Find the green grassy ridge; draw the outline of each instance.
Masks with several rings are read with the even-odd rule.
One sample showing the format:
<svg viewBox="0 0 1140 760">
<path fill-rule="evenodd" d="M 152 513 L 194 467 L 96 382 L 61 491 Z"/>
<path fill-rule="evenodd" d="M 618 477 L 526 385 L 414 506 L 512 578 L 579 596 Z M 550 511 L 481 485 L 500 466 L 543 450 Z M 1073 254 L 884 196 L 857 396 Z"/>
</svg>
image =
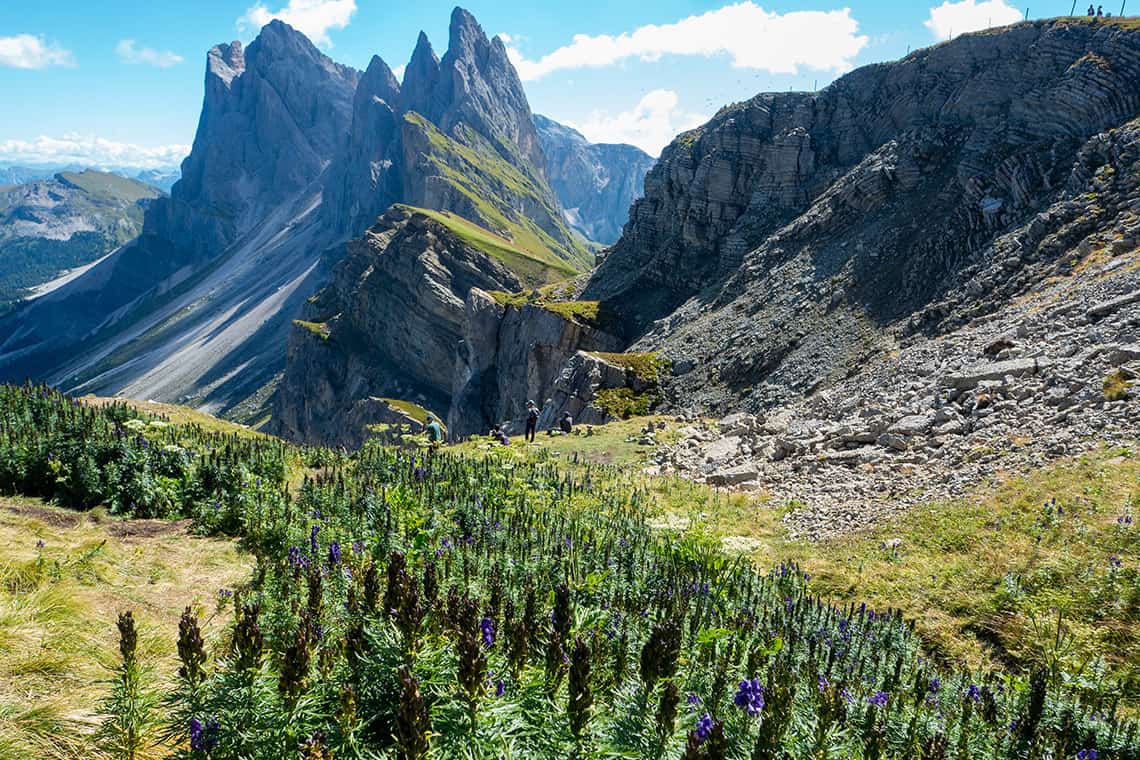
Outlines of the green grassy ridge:
<svg viewBox="0 0 1140 760">
<path fill-rule="evenodd" d="M 558 209 L 551 204 L 553 193 L 539 175 L 531 176 L 503 158 L 503 150 L 516 157 L 521 166 L 526 162 L 502 143 L 496 145 L 464 125 L 457 126 L 458 137 L 446 135 L 427 119 L 414 112 L 408 112 L 405 121 L 425 133 L 431 150 L 426 157 L 455 188 L 469 199 L 483 219 L 484 224 L 496 227 L 509 235 L 518 246 L 535 254 L 547 254 L 579 269 L 585 269 L 592 265 L 592 256 L 561 221 Z M 565 243 L 557 241 L 528 217 L 515 211 L 516 203 L 502 198 L 503 192 L 547 208 L 550 216 L 559 226 Z"/>
<path fill-rule="evenodd" d="M 575 270 L 545 249 L 527 249 L 463 217 L 448 211 L 439 211 L 397 204 L 409 212 L 425 216 L 444 226 L 464 243 L 499 261 L 518 276 L 530 288 L 566 279 L 577 274 Z"/>
<path fill-rule="evenodd" d="M 592 356 L 612 364 L 623 368 L 644 382 L 655 383 L 660 380 L 661 373 L 667 369 L 669 363 L 662 358 L 658 352 L 624 352 L 620 353 L 606 352 L 587 352 Z"/>
<path fill-rule="evenodd" d="M 91 170 L 85 170 L 81 172 L 63 172 L 57 175 L 63 182 L 81 190 L 93 199 L 100 202 L 136 203 L 141 200 L 161 197 L 165 194 L 160 190 L 140 181 L 113 174 Z"/>
<path fill-rule="evenodd" d="M 425 408 L 415 403 L 408 400 L 384 397 L 379 399 L 390 407 L 406 416 L 415 420 L 421 424 L 426 424 L 427 418 L 431 412 Z"/>
<path fill-rule="evenodd" d="M 302 328 L 323 340 L 328 340 L 331 334 L 331 330 L 328 324 L 324 322 L 317 322 L 307 321 L 299 319 L 295 319 L 292 323 L 296 326 Z"/>
</svg>

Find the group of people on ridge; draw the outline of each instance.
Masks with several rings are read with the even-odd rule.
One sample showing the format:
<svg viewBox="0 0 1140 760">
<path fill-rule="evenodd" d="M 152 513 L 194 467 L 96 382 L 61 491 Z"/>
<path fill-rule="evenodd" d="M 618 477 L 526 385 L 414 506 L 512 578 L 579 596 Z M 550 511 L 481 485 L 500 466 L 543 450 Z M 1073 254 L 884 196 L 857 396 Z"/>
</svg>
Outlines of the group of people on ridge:
<svg viewBox="0 0 1140 760">
<path fill-rule="evenodd" d="M 534 442 L 540 415 L 540 411 L 534 401 L 527 401 L 524 439 L 528 442 Z M 424 431 L 430 445 L 434 447 L 441 445 L 444 441 L 444 432 L 440 423 L 433 414 L 428 414 L 425 422 Z M 564 411 L 558 422 L 558 427 L 562 434 L 570 434 L 573 430 L 573 418 L 569 411 Z M 489 432 L 490 437 L 503 445 L 509 445 L 509 437 L 499 424 L 494 424 Z"/>
<path fill-rule="evenodd" d="M 1094 12 L 1094 6 L 1090 4 L 1087 11 L 1087 16 L 1099 18 L 1106 17 L 1111 17 L 1111 13 L 1107 14 L 1103 12 L 1103 6 L 1097 5 Z"/>
</svg>

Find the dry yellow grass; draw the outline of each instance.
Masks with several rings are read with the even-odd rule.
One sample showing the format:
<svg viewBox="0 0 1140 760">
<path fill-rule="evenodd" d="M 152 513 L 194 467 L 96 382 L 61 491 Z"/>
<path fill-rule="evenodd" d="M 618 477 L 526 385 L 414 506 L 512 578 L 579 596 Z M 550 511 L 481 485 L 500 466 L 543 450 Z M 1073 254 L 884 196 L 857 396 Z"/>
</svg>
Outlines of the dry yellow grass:
<svg viewBox="0 0 1140 760">
<path fill-rule="evenodd" d="M 217 604 L 218 588 L 230 588 L 248 578 L 249 566 L 231 541 L 190 536 L 185 522 L 124 521 L 92 513 L 76 513 L 31 500 L 0 498 L 0 546 L 6 547 L 0 559 L 0 759 L 91 757 L 85 738 L 95 727 L 97 705 L 107 692 L 106 682 L 117 657 L 116 614 L 131 609 L 140 629 L 140 652 L 161 683 L 171 679 L 178 668 L 174 646 L 180 612 L 189 605 L 198 613 L 210 639 L 216 639 L 223 627 Z"/>
</svg>

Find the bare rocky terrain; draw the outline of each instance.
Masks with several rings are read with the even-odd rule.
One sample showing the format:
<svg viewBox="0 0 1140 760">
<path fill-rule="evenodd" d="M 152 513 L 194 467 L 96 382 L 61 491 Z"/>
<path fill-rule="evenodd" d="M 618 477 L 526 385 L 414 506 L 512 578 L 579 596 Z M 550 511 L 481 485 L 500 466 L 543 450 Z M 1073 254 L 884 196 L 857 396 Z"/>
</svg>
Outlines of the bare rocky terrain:
<svg viewBox="0 0 1140 760">
<path fill-rule="evenodd" d="M 1074 273 L 1047 283 L 996 312 L 936 338 L 914 336 L 901 340 L 855 374 L 805 398 L 761 414 L 731 413 L 713 425 L 693 419 L 676 444 L 659 448 L 654 472 L 674 472 L 711 485 L 769 493 L 776 504 L 793 506 L 785 518 L 793 535 L 814 538 L 830 537 L 870 527 L 919 502 L 963 495 L 1000 472 L 1023 472 L 1099 446 L 1136 445 L 1140 440 L 1140 254 L 1135 245 L 1140 214 L 1132 214 L 1118 237 L 1082 257 L 1076 252 Z M 1107 400 L 1106 378 L 1132 383 L 1127 399 Z"/>
</svg>

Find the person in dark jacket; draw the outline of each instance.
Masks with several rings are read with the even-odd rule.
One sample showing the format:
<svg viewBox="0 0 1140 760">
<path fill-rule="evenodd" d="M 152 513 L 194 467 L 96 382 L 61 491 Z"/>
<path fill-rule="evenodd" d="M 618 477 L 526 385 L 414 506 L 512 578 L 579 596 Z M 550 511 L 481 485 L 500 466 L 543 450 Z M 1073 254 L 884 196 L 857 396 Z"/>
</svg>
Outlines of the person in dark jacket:
<svg viewBox="0 0 1140 760">
<path fill-rule="evenodd" d="M 572 417 L 569 411 L 565 411 L 562 416 L 559 422 L 559 427 L 564 434 L 571 434 L 573 427 L 573 422 Z"/>
<path fill-rule="evenodd" d="M 533 401 L 528 401 L 527 406 L 526 425 L 524 438 L 529 442 L 534 442 L 538 422 L 540 414 L 539 410 Z"/>
</svg>

